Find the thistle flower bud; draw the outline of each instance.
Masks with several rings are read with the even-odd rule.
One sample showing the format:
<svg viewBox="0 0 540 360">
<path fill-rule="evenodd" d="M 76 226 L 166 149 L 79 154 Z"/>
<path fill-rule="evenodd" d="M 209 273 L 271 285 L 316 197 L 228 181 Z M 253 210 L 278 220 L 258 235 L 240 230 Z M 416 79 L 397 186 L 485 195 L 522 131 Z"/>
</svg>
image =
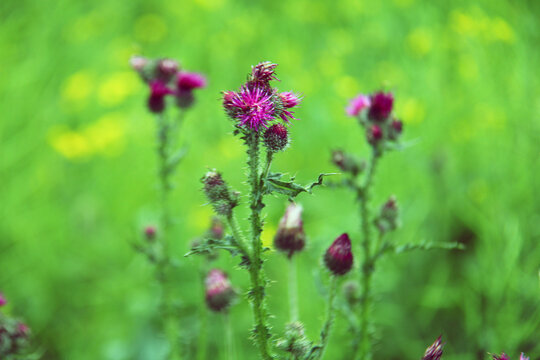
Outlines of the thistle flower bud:
<svg viewBox="0 0 540 360">
<path fill-rule="evenodd" d="M 358 116 L 363 109 L 368 108 L 371 104 L 371 100 L 368 96 L 361 94 L 359 94 L 359 95 L 350 101 L 349 105 L 346 109 L 347 116 L 348 115 L 354 117 Z"/>
<path fill-rule="evenodd" d="M 263 136 L 263 142 L 267 149 L 271 152 L 278 152 L 284 150 L 287 146 L 289 142 L 288 132 L 285 126 L 279 123 L 277 123 L 268 128 L 265 132 Z"/>
<path fill-rule="evenodd" d="M 324 259 L 325 264 L 328 269 L 336 276 L 345 274 L 351 270 L 353 263 L 353 255 L 351 251 L 351 242 L 349 237 L 347 233 L 344 233 L 337 238 L 328 249 L 325 254 Z"/>
<path fill-rule="evenodd" d="M 389 139 L 394 141 L 398 139 L 402 132 L 403 128 L 403 124 L 401 121 L 394 119 L 391 123 L 389 127 Z"/>
<path fill-rule="evenodd" d="M 178 90 L 175 95 L 176 95 L 176 104 L 179 108 L 186 109 L 190 107 L 194 104 L 195 100 L 195 97 L 192 90 Z"/>
<path fill-rule="evenodd" d="M 357 159 L 347 154 L 340 150 L 334 150 L 332 153 L 332 162 L 339 168 L 343 171 L 347 173 L 351 173 L 353 176 L 357 176 L 361 171 L 363 171 L 366 165 L 365 162 L 358 161 Z"/>
<path fill-rule="evenodd" d="M 147 226 L 146 226 L 144 230 L 144 235 L 147 241 L 148 240 L 150 242 L 154 241 L 156 237 L 157 231 L 156 227 L 151 225 Z"/>
<path fill-rule="evenodd" d="M 492 354 L 492 356 L 493 360 L 510 360 L 510 358 L 504 353 L 503 353 L 500 355 Z"/>
<path fill-rule="evenodd" d="M 26 338 L 29 336 L 30 332 L 30 328 L 25 324 L 21 322 L 20 321 L 17 325 L 15 336 L 19 338 Z"/>
<path fill-rule="evenodd" d="M 167 87 L 167 86 L 164 82 L 159 80 L 155 80 L 150 83 L 150 87 L 151 93 L 148 100 L 148 106 L 150 111 L 156 113 L 160 113 L 164 110 L 165 106 L 165 96 L 168 95 L 173 94 L 173 91 Z"/>
<path fill-rule="evenodd" d="M 180 90 L 184 90 L 189 91 L 200 88 L 204 88 L 206 85 L 206 78 L 202 74 L 191 72 L 180 71 L 177 76 L 177 88 Z"/>
<path fill-rule="evenodd" d="M 287 253 L 288 257 L 291 258 L 295 252 L 299 252 L 304 248 L 306 239 L 303 227 L 303 222 L 301 217 L 302 213 L 302 206 L 294 203 L 290 203 L 279 223 L 278 229 L 274 239 L 274 244 L 275 248 L 283 252 Z"/>
<path fill-rule="evenodd" d="M 132 56 L 129 61 L 130 66 L 136 71 L 139 73 L 141 73 L 145 67 L 149 62 L 150 61 L 146 58 L 141 56 Z"/>
<path fill-rule="evenodd" d="M 3 294 L 1 292 L 0 294 L 0 307 L 4 306 L 5 304 L 6 306 L 7 301 Z"/>
<path fill-rule="evenodd" d="M 165 58 L 158 60 L 157 65 L 155 70 L 156 74 L 156 78 L 165 82 L 168 82 L 174 77 L 178 70 L 178 64 L 175 60 Z"/>
<path fill-rule="evenodd" d="M 206 286 L 205 299 L 207 304 L 210 309 L 217 312 L 225 310 L 230 306 L 236 295 L 234 290 L 226 274 L 222 271 L 218 269 L 210 270 L 205 280 L 205 288 Z"/>
<path fill-rule="evenodd" d="M 256 65 L 257 66 L 252 66 L 252 70 L 250 78 L 250 82 L 256 84 L 264 85 L 268 86 L 268 83 L 272 80 L 278 80 L 275 74 L 275 69 L 278 65 L 267 61 L 266 62 L 262 62 Z"/>
<path fill-rule="evenodd" d="M 204 185 L 203 189 L 205 194 L 211 203 L 216 213 L 225 216 L 230 216 L 233 208 L 238 205 L 238 200 L 239 194 L 235 192 L 230 191 L 227 185 L 222 178 L 220 173 L 215 170 L 210 170 L 201 180 Z"/>
<path fill-rule="evenodd" d="M 368 116 L 370 120 L 381 122 L 387 119 L 391 112 L 393 107 L 393 103 L 394 99 L 392 93 L 387 93 L 379 92 L 371 96 L 371 104 L 369 108 Z"/>
<path fill-rule="evenodd" d="M 381 127 L 377 125 L 372 125 L 371 127 L 367 129 L 367 139 L 370 144 L 374 146 L 378 144 L 379 142 L 383 137 L 383 133 Z"/>
<path fill-rule="evenodd" d="M 301 101 L 300 97 L 291 92 L 283 92 L 278 94 L 279 97 L 281 101 L 284 108 L 292 108 L 298 105 Z"/>
<path fill-rule="evenodd" d="M 380 210 L 379 214 L 375 220 L 375 224 L 380 232 L 383 233 L 394 230 L 398 227 L 399 218 L 399 210 L 397 205 L 397 201 L 395 196 L 391 196 L 383 205 Z"/>
<path fill-rule="evenodd" d="M 443 345 L 441 342 L 442 337 L 440 335 L 435 342 L 429 347 L 426 350 L 424 356 L 422 360 L 440 360 L 443 353 Z"/>
<path fill-rule="evenodd" d="M 277 347 L 282 350 L 290 353 L 295 358 L 302 359 L 306 358 L 306 356 L 311 348 L 312 344 L 306 336 L 305 334 L 304 327 L 300 322 L 296 321 L 288 324 L 286 326 L 284 338 L 278 340 L 276 344 Z"/>
</svg>

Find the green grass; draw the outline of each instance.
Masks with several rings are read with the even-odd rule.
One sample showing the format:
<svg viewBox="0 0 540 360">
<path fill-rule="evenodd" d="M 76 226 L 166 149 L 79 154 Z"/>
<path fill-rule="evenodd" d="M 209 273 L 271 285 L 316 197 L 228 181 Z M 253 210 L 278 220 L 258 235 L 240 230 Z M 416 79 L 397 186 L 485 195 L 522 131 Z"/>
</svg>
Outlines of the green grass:
<svg viewBox="0 0 540 360">
<path fill-rule="evenodd" d="M 396 93 L 396 112 L 405 122 L 404 138 L 415 145 L 384 158 L 375 183 L 375 205 L 396 194 L 402 213 L 402 228 L 394 234 L 394 241 L 464 241 L 468 248 L 463 252 L 436 251 L 389 257 L 381 263 L 376 279 L 377 359 L 417 359 L 439 333 L 447 340 L 445 360 L 487 359 L 487 352 L 528 352 L 532 359 L 540 359 L 540 247 L 540 170 L 539 23 L 540 8 L 535 1 L 455 1 L 451 3 L 405 0 L 375 2 L 302 0 L 265 2 L 221 0 L 171 1 L 2 1 L 0 5 L 0 269 L 0 289 L 10 301 L 9 311 L 26 319 L 46 359 L 159 359 L 164 345 L 158 334 L 157 298 L 152 269 L 127 243 L 144 223 L 158 217 L 154 122 L 144 107 L 147 91 L 127 66 L 131 54 L 177 57 L 187 69 L 207 73 L 210 87 L 198 93 L 198 103 L 187 116 L 182 138 L 189 143 L 189 153 L 174 179 L 173 206 L 177 220 L 173 250 L 180 258 L 189 248 L 190 241 L 206 229 L 211 211 L 200 189 L 199 179 L 209 166 L 218 168 L 232 185 L 246 194 L 244 152 L 220 106 L 219 91 L 238 87 L 253 64 L 266 59 L 278 63 L 279 88 L 301 92 L 305 98 L 297 114 L 300 119 L 291 126 L 292 148 L 276 158 L 275 168 L 295 174 L 300 182 L 309 182 L 321 172 L 335 171 L 329 162 L 330 150 L 338 147 L 368 154 L 361 130 L 343 111 L 349 97 L 384 87 Z M 317 188 L 313 196 L 301 195 L 310 247 L 299 256 L 300 316 L 314 339 L 323 321 L 324 303 L 313 279 L 325 247 L 340 233 L 348 231 L 354 241 L 361 241 L 356 208 L 348 192 Z M 196 258 L 184 259 L 176 279 L 192 336 L 196 333 L 196 310 L 203 297 Z M 268 297 L 276 332 L 281 332 L 288 313 L 285 258 L 273 252 L 266 266 L 273 282 Z M 252 319 L 246 300 L 231 309 L 238 357 L 252 360 L 254 349 L 247 338 Z M 344 359 L 348 342 L 346 322 L 339 316 L 325 358 Z M 208 358 L 223 358 L 223 325 L 219 316 L 209 315 Z M 286 204 L 282 198 L 272 198 L 265 209 L 268 228 L 265 238 L 270 240 Z M 228 270 L 237 289 L 247 290 L 249 282 L 245 273 L 235 269 L 236 261 L 223 254 L 217 263 Z"/>
</svg>

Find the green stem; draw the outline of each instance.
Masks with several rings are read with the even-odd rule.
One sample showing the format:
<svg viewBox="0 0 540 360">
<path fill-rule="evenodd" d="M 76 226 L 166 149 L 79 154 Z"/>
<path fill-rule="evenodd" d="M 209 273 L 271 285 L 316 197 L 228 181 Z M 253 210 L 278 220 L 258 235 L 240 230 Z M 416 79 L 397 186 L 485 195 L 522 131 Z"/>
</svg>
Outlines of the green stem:
<svg viewBox="0 0 540 360">
<path fill-rule="evenodd" d="M 318 359 L 322 358 L 327 345 L 330 333 L 331 327 L 333 323 L 335 316 L 335 312 L 334 301 L 336 296 L 337 290 L 337 276 L 331 276 L 331 281 L 329 290 L 328 305 L 325 322 L 321 331 L 320 338 L 321 343 L 319 352 Z"/>
<path fill-rule="evenodd" d="M 289 290 L 290 312 L 290 319 L 292 323 L 298 320 L 298 311 L 297 288 L 297 274 L 296 263 L 293 256 L 289 260 Z"/>
<path fill-rule="evenodd" d="M 362 249 L 363 247 L 363 261 L 361 269 L 361 276 L 362 296 L 360 306 L 360 351 L 358 359 L 367 360 L 372 360 L 370 318 L 370 309 L 372 300 L 371 287 L 371 282 L 375 264 L 373 262 L 371 251 L 372 246 L 370 228 L 370 213 L 368 205 L 370 188 L 371 188 L 378 158 L 378 153 L 373 150 L 367 175 L 364 184 L 359 190 L 361 225 L 363 236 Z"/>
<path fill-rule="evenodd" d="M 229 360 L 234 360 L 237 358 L 236 357 L 234 349 L 233 330 L 231 325 L 230 316 L 230 315 L 227 311 L 224 315 L 223 313 L 223 319 L 225 331 L 226 353 L 226 359 Z"/>
<path fill-rule="evenodd" d="M 199 331 L 199 335 L 197 347 L 197 360 L 206 360 L 207 356 L 207 332 L 208 314 L 208 310 L 206 304 L 202 300 L 199 305 L 199 318 L 200 322 Z M 199 290 L 202 295 L 204 292 L 204 284 L 206 276 L 208 269 L 207 262 L 207 258 L 205 257 L 199 267 L 200 269 L 200 282 L 202 289 Z"/>
<path fill-rule="evenodd" d="M 259 176 L 259 170 L 260 138 L 258 132 L 252 131 L 246 135 L 246 141 L 249 148 L 248 152 L 249 182 L 251 186 L 250 199 L 250 205 L 251 213 L 250 218 L 252 233 L 252 256 L 249 268 L 251 283 L 250 297 L 254 316 L 255 327 L 254 332 L 254 337 L 259 349 L 260 354 L 263 359 L 272 359 L 273 357 L 270 353 L 268 342 L 271 336 L 267 323 L 268 319 L 268 315 L 266 310 L 265 299 L 266 280 L 263 271 L 263 262 L 261 257 L 262 249 L 262 245 L 260 237 L 262 230 L 262 222 L 260 217 L 260 213 L 264 205 L 262 201 L 262 193 L 261 180 Z"/>
<path fill-rule="evenodd" d="M 233 236 L 236 245 L 240 250 L 243 254 L 243 255 L 249 259 L 251 259 L 250 253 L 244 237 L 241 232 L 235 217 L 232 212 L 226 219 Z"/>
</svg>

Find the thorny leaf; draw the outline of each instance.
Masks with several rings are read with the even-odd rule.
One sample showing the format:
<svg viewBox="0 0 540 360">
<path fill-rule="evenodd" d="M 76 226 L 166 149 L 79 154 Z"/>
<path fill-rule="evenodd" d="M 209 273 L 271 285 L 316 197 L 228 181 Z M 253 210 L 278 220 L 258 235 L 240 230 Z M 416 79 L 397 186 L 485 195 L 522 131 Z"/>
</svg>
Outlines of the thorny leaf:
<svg viewBox="0 0 540 360">
<path fill-rule="evenodd" d="M 425 242 L 415 243 L 409 243 L 402 245 L 395 245 L 388 242 L 384 243 L 380 250 L 374 255 L 374 258 L 378 258 L 386 253 L 391 252 L 398 254 L 404 253 L 409 251 L 420 250 L 433 250 L 437 249 L 450 250 L 463 250 L 466 248 L 463 244 L 456 242 L 429 242 Z"/>
<path fill-rule="evenodd" d="M 275 192 L 286 195 L 291 199 L 303 192 L 312 193 L 312 189 L 323 184 L 323 180 L 325 176 L 336 175 L 336 173 L 323 173 L 319 175 L 317 181 L 311 183 L 305 186 L 303 186 L 294 182 L 294 177 L 292 177 L 287 181 L 282 180 L 283 174 L 279 173 L 270 173 L 266 179 L 264 179 L 264 185 L 265 193 L 268 194 Z"/>
<path fill-rule="evenodd" d="M 236 256 L 240 253 L 237 247 L 234 245 L 232 236 L 229 235 L 222 239 L 206 238 L 201 244 L 192 248 L 189 252 L 184 255 L 186 257 L 193 255 L 207 255 L 211 253 L 215 250 L 222 249 L 228 251 L 232 256 Z"/>
</svg>

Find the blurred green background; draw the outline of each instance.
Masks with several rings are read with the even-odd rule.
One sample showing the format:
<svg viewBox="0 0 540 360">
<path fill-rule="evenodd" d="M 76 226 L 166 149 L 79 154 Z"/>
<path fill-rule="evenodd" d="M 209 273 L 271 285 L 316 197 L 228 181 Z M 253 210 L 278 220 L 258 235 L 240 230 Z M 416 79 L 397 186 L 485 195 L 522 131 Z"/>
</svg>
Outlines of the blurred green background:
<svg viewBox="0 0 540 360">
<path fill-rule="evenodd" d="M 131 54 L 177 57 L 186 69 L 206 73 L 210 86 L 197 94 L 198 104 L 188 113 L 181 137 L 190 150 L 174 179 L 173 205 L 176 221 L 173 250 L 183 262 L 175 278 L 186 314 L 184 342 L 197 342 L 203 290 L 198 272 L 199 258 L 183 258 L 191 240 L 207 229 L 212 212 L 200 190 L 199 179 L 209 166 L 218 168 L 233 186 L 246 194 L 244 152 L 220 106 L 220 90 L 238 88 L 253 64 L 266 59 L 278 63 L 279 89 L 301 92 L 305 98 L 291 127 L 292 147 L 275 160 L 274 168 L 294 174 L 301 183 L 309 182 L 321 172 L 336 171 L 329 161 L 331 149 L 339 148 L 367 155 L 363 132 L 343 111 L 348 100 L 358 93 L 387 88 L 396 94 L 396 114 L 405 120 L 404 139 L 416 145 L 386 156 L 378 169 L 373 206 L 396 194 L 402 213 L 402 227 L 393 236 L 393 242 L 460 241 L 468 247 L 466 251 L 435 251 L 387 257 L 380 265 L 376 278 L 377 359 L 417 359 L 439 333 L 447 340 L 445 359 L 487 359 L 487 352 L 508 352 L 515 360 L 521 350 L 540 360 L 540 182 L 539 1 L 459 1 L 445 2 L 402 0 L 374 2 L 351 0 L 234 1 L 230 0 L 152 1 L 1 0 L 0 4 L 0 207 L 0 289 L 10 301 L 9 311 L 25 319 L 46 359 L 160 359 L 166 345 L 159 335 L 158 296 L 151 266 L 128 245 L 144 224 L 158 218 L 154 120 L 145 108 L 147 90 L 127 65 Z M 325 304 L 313 280 L 323 251 L 335 237 L 346 230 L 356 242 L 361 240 L 356 206 L 347 190 L 316 189 L 314 196 L 301 195 L 310 247 L 298 257 L 300 314 L 312 339 L 318 336 Z M 285 258 L 272 252 L 266 266 L 273 282 L 268 295 L 276 335 L 282 332 L 288 313 Z M 255 359 L 254 350 L 248 339 L 252 316 L 245 299 L 231 310 L 238 359 Z M 212 313 L 208 317 L 208 358 L 224 359 L 223 320 Z M 338 317 L 326 359 L 345 359 L 348 342 L 346 322 Z M 263 237 L 270 242 L 286 203 L 284 198 L 270 198 L 265 211 L 268 224 Z M 245 273 L 235 269 L 236 260 L 223 253 L 217 264 L 228 271 L 237 289 L 246 290 L 249 283 Z"/>
</svg>

